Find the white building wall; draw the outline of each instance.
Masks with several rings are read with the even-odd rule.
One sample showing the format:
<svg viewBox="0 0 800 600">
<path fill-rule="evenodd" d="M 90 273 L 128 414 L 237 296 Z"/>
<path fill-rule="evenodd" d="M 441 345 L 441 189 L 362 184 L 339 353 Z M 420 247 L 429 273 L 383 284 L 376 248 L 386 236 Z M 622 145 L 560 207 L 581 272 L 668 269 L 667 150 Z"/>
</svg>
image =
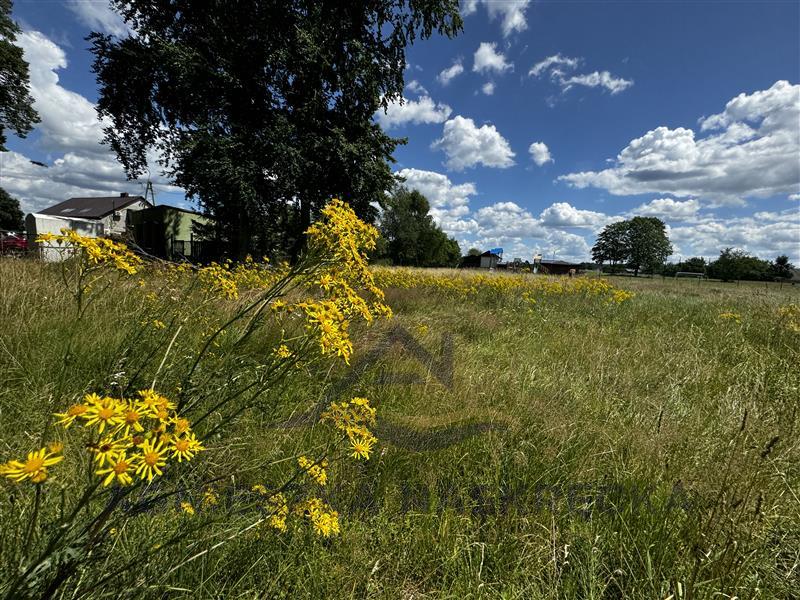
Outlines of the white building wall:
<svg viewBox="0 0 800 600">
<path fill-rule="evenodd" d="M 62 260 L 68 257 L 71 252 L 56 244 L 35 244 L 35 240 L 38 235 L 46 233 L 60 234 L 62 228 L 72 229 L 81 235 L 89 237 L 100 237 L 104 235 L 104 226 L 101 221 L 85 219 L 51 216 L 34 213 L 29 215 L 25 218 L 29 247 L 38 246 L 42 259 L 49 262 L 54 262 Z"/>
<path fill-rule="evenodd" d="M 127 231 L 128 223 L 128 212 L 141 210 L 150 206 L 148 203 L 141 201 L 131 204 L 120 210 L 116 210 L 114 214 L 109 215 L 99 220 L 103 224 L 106 235 L 122 235 Z M 119 218 L 114 218 L 115 214 Z"/>
</svg>

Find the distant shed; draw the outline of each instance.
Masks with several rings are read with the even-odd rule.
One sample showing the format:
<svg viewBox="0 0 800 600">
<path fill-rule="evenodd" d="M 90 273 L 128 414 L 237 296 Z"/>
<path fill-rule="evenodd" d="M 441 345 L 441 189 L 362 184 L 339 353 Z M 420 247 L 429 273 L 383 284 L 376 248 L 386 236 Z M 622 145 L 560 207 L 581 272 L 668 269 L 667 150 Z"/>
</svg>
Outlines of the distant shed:
<svg viewBox="0 0 800 600">
<path fill-rule="evenodd" d="M 480 268 L 492 269 L 496 267 L 500 259 L 500 256 L 489 251 L 487 251 L 480 255 Z"/>
<path fill-rule="evenodd" d="M 159 205 L 138 211 L 130 216 L 134 240 L 141 248 L 152 255 L 170 260 L 179 259 L 188 259 L 194 261 L 202 261 L 212 257 L 212 244 L 202 230 L 213 222 L 210 218 L 196 212 L 167 205 Z"/>
<path fill-rule="evenodd" d="M 543 274 L 556 275 L 567 275 L 571 271 L 576 274 L 581 267 L 580 263 L 575 263 L 559 260 L 549 260 L 543 259 L 539 264 L 539 272 Z"/>
</svg>

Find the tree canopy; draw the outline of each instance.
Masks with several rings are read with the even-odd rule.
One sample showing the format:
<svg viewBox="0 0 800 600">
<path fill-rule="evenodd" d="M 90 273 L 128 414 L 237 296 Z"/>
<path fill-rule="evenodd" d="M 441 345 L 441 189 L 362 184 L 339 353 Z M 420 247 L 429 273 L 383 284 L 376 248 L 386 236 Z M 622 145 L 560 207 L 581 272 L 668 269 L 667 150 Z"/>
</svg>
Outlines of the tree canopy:
<svg viewBox="0 0 800 600">
<path fill-rule="evenodd" d="M 773 279 L 770 262 L 751 255 L 741 250 L 730 248 L 724 248 L 717 259 L 709 264 L 708 273 L 710 277 L 725 281 L 746 280 L 769 280 Z"/>
<path fill-rule="evenodd" d="M 793 275 L 794 265 L 789 261 L 789 257 L 786 255 L 779 255 L 773 262 L 770 268 L 772 276 L 779 279 L 790 279 Z"/>
<path fill-rule="evenodd" d="M 6 190 L 0 188 L 0 230 L 8 230 L 19 231 L 24 229 L 24 215 L 20 207 L 19 201 L 11 196 Z"/>
<path fill-rule="evenodd" d="M 438 227 L 429 214 L 430 205 L 426 197 L 416 190 L 410 190 L 398 185 L 386 202 L 386 207 L 381 218 L 380 229 L 384 242 L 383 258 L 388 258 L 395 265 L 430 267 L 456 266 L 460 258 L 460 249 L 457 242 L 448 236 Z"/>
<path fill-rule="evenodd" d="M 23 50 L 15 44 L 17 34 L 21 29 L 11 18 L 12 0 L 0 0 L 0 152 L 8 150 L 5 146 L 7 139 L 5 131 L 9 129 L 20 137 L 25 137 L 40 119 L 32 105 L 33 101 L 29 89 L 29 73 L 28 64 L 23 57 Z"/>
<path fill-rule="evenodd" d="M 592 250 L 592 257 L 598 263 L 602 264 L 606 262 L 610 262 L 614 264 L 625 261 L 628 256 L 627 239 L 628 227 L 628 221 L 624 221 L 609 224 L 605 227 L 598 236 L 595 244 Z"/>
<path fill-rule="evenodd" d="M 111 120 L 104 137 L 115 151 L 130 177 L 146 173 L 148 152 L 157 151 L 166 173 L 215 219 L 218 236 L 234 255 L 292 247 L 296 254 L 308 223 L 332 196 L 346 200 L 361 217 L 371 222 L 377 214 L 371 203 L 380 201 L 395 182 L 389 166 L 395 147 L 404 140 L 389 138 L 372 119 L 375 112 L 403 94 L 406 46 L 435 32 L 448 36 L 456 35 L 462 27 L 457 0 L 370 0 L 347 3 L 321 2 L 309 0 L 230 0 L 226 2 L 198 3 L 191 0 L 113 0 L 113 4 L 136 34 L 122 40 L 98 33 L 91 34 L 94 69 L 100 87 L 99 114 Z"/>
<path fill-rule="evenodd" d="M 663 221 L 654 217 L 643 217 L 637 216 L 629 220 L 612 223 L 605 227 L 598 237 L 592 251 L 593 259 L 599 263 L 609 262 L 613 264 L 624 263 L 634 270 L 634 274 L 638 275 L 640 271 L 654 272 L 659 269 L 666 259 L 672 252 L 672 246 L 666 233 L 666 227 Z"/>
</svg>

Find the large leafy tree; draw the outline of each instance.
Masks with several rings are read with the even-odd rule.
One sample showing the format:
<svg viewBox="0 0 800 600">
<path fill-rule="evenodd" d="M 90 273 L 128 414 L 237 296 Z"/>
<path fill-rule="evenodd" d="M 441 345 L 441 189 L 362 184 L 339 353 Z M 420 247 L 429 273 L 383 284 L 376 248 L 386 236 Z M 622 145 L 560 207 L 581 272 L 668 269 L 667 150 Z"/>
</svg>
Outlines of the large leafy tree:
<svg viewBox="0 0 800 600">
<path fill-rule="evenodd" d="M 660 267 L 672 252 L 672 246 L 666 234 L 666 226 L 660 219 L 653 217 L 636 217 L 629 220 L 617 222 L 607 225 L 598 236 L 592 251 L 593 259 L 602 265 L 605 261 L 613 264 L 624 263 L 634 270 L 634 274 L 638 275 L 641 270 L 653 272 Z"/>
<path fill-rule="evenodd" d="M 457 0 L 365 0 L 361 2 L 324 2 L 305 0 L 111 0 L 135 34 L 123 39 L 91 33 L 94 68 L 100 88 L 98 112 L 111 121 L 104 135 L 131 177 L 146 173 L 148 153 L 156 149 L 167 174 L 216 219 L 217 233 L 233 254 L 289 248 L 298 252 L 303 232 L 325 202 L 335 195 L 349 202 L 362 218 L 375 219 L 374 200 L 379 202 L 395 182 L 388 163 L 399 141 L 386 135 L 373 120 L 374 112 L 401 96 L 404 83 L 405 48 L 419 37 L 427 38 L 435 32 L 453 37 L 462 27 Z"/>
<path fill-rule="evenodd" d="M 628 221 L 626 243 L 628 251 L 628 262 L 630 267 L 634 269 L 634 274 L 638 275 L 640 271 L 654 272 L 663 265 L 667 257 L 671 254 L 673 249 L 666 233 L 666 227 L 663 221 L 655 217 L 643 217 L 637 216 Z"/>
<path fill-rule="evenodd" d="M 0 230 L 8 230 L 19 231 L 24 229 L 23 213 L 18 200 L 9 194 L 4 189 L 0 188 Z"/>
<path fill-rule="evenodd" d="M 607 262 L 614 264 L 626 261 L 629 254 L 627 245 L 628 225 L 628 221 L 621 221 L 607 225 L 598 236 L 595 244 L 592 249 L 592 254 L 593 260 L 601 265 Z"/>
<path fill-rule="evenodd" d="M 388 258 L 395 264 L 399 265 L 429 267 L 455 266 L 460 258 L 460 249 L 457 242 L 448 236 L 438 227 L 429 214 L 430 204 L 423 194 L 417 191 L 398 186 L 393 192 L 386 202 L 386 208 L 381 218 L 380 230 L 384 241 L 384 258 Z"/>
<path fill-rule="evenodd" d="M 5 130 L 9 129 L 21 137 L 25 137 L 39 120 L 39 116 L 32 106 L 33 102 L 29 89 L 29 77 L 28 64 L 23 58 L 23 50 L 15 44 L 16 34 L 20 31 L 19 27 L 11 18 L 12 0 L 0 0 L 0 151 L 7 151 Z"/>
</svg>

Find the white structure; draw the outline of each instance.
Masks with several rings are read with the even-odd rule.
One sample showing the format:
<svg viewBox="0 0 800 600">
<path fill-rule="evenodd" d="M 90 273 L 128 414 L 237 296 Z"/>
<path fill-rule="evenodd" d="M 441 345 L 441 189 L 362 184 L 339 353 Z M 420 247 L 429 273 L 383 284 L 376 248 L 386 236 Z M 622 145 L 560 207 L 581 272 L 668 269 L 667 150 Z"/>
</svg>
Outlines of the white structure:
<svg viewBox="0 0 800 600">
<path fill-rule="evenodd" d="M 480 268 L 493 269 L 496 267 L 500 259 L 498 255 L 491 252 L 492 251 L 487 251 L 480 255 Z"/>
<path fill-rule="evenodd" d="M 118 196 L 102 197 L 80 197 L 72 198 L 43 210 L 38 214 L 62 218 L 99 221 L 103 226 L 105 235 L 122 235 L 128 230 L 129 224 L 128 213 L 152 206 L 142 196 L 133 196 L 123 193 Z"/>
<path fill-rule="evenodd" d="M 101 237 L 104 233 L 104 225 L 101 221 L 90 219 L 60 217 L 36 213 L 27 215 L 25 220 L 29 246 L 34 247 L 36 236 L 46 233 L 60 234 L 62 228 L 71 229 L 84 236 L 91 237 Z M 60 261 L 69 256 L 71 252 L 56 244 L 38 244 L 42 259 L 49 262 Z"/>
</svg>

